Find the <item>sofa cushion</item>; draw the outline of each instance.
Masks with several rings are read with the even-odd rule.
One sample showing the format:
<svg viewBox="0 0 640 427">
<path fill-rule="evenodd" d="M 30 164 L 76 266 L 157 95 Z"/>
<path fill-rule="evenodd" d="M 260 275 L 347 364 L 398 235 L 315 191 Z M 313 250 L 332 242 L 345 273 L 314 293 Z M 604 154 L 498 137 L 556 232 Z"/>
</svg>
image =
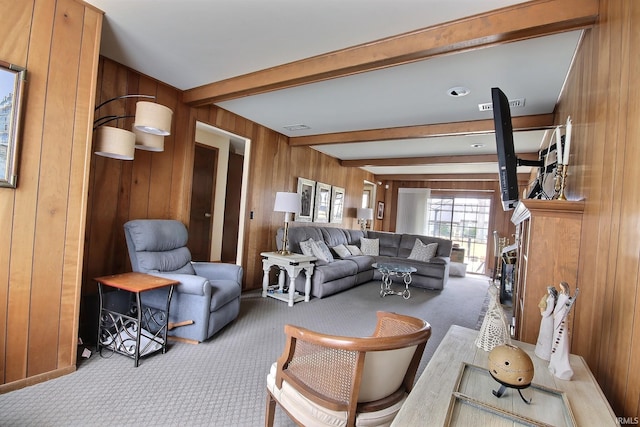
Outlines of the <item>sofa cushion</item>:
<svg viewBox="0 0 640 427">
<path fill-rule="evenodd" d="M 379 256 L 379 239 L 371 239 L 362 237 L 360 243 L 360 249 L 364 255 Z"/>
<path fill-rule="evenodd" d="M 357 264 L 349 260 L 335 260 L 334 262 L 324 265 L 316 265 L 312 278 L 312 283 L 324 283 L 329 282 L 349 276 L 355 276 L 357 273 Z"/>
<path fill-rule="evenodd" d="M 303 254 L 307 256 L 314 256 L 312 246 L 314 242 L 314 241 L 311 237 L 307 240 L 299 242 L 299 246 L 301 250 L 302 254 Z"/>
<path fill-rule="evenodd" d="M 398 248 L 399 248 L 402 235 L 389 232 L 373 231 L 367 231 L 367 238 L 376 238 L 380 240 L 379 249 L 379 255 L 384 256 L 398 256 Z M 411 247 L 408 249 L 411 249 L 413 245 L 413 239 L 411 242 Z"/>
<path fill-rule="evenodd" d="M 288 232 L 289 250 L 296 253 L 302 253 L 299 243 L 307 240 L 310 238 L 316 241 L 322 241 L 323 239 L 322 233 L 319 227 L 305 226 L 289 226 Z M 282 249 L 283 228 L 281 226 L 276 233 L 276 246 L 278 250 Z"/>
<path fill-rule="evenodd" d="M 312 251 L 314 256 L 320 260 L 331 264 L 334 260 L 333 256 L 325 242 L 321 241 L 313 241 L 311 244 Z"/>
<path fill-rule="evenodd" d="M 403 258 L 408 258 L 413 248 L 416 239 L 420 239 L 425 244 L 434 243 L 438 243 L 438 247 L 435 256 L 438 257 L 450 257 L 453 241 L 435 237 L 412 234 L 402 234 L 401 237 L 398 249 L 397 256 Z"/>
<path fill-rule="evenodd" d="M 351 252 L 347 248 L 344 244 L 339 244 L 339 245 L 332 247 L 332 249 L 338 256 L 339 257 L 343 259 L 352 256 Z"/>
<path fill-rule="evenodd" d="M 349 243 L 344 229 L 340 228 L 330 227 L 320 227 L 320 228 L 324 242 L 330 247 L 336 246 L 340 244 L 345 244 Z"/>
<path fill-rule="evenodd" d="M 429 262 L 435 255 L 436 251 L 437 251 L 438 243 L 432 243 L 426 244 L 421 241 L 418 237 L 415 241 L 414 246 L 408 259 L 416 260 L 425 262 Z"/>
<path fill-rule="evenodd" d="M 376 259 L 372 256 L 366 255 L 362 255 L 358 256 L 351 256 L 348 260 L 356 263 L 358 273 L 369 270 L 373 270 L 372 264 L 376 263 Z"/>
<path fill-rule="evenodd" d="M 359 247 L 355 245 L 346 245 L 347 248 L 353 256 L 363 255 L 363 254 Z"/>
</svg>

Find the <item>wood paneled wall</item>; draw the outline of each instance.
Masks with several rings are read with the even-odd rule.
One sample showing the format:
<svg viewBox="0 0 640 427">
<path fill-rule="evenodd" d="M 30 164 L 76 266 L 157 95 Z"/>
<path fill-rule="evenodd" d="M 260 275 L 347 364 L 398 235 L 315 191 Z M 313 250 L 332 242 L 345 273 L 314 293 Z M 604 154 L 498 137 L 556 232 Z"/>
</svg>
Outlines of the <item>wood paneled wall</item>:
<svg viewBox="0 0 640 427">
<path fill-rule="evenodd" d="M 556 113 L 556 123 L 563 123 L 570 114 L 574 123 L 567 191 L 568 199 L 585 199 L 585 204 L 580 253 L 578 279 L 580 294 L 575 307 L 572 350 L 585 358 L 617 414 L 624 417 L 634 417 L 640 414 L 640 299 L 639 285 L 640 255 L 640 199 L 638 189 L 640 177 L 640 81 L 637 76 L 640 65 L 640 1 L 601 0 L 599 22 L 595 28 L 587 32 L 577 55 Z"/>
<path fill-rule="evenodd" d="M 494 249 L 492 232 L 496 230 L 502 236 L 507 236 L 510 243 L 514 243 L 515 226 L 511 221 L 512 211 L 504 211 L 502 207 L 499 181 L 468 181 L 434 180 L 430 181 L 388 181 L 389 189 L 383 190 L 386 210 L 384 222 L 384 230 L 395 231 L 396 209 L 399 188 L 430 188 L 434 194 L 442 196 L 452 196 L 491 197 L 489 230 L 490 234 L 487 247 L 488 251 L 485 266 L 485 274 L 491 275 L 494 267 Z M 525 188 L 526 182 L 521 182 L 521 189 Z"/>
<path fill-rule="evenodd" d="M 188 224 L 190 200 L 191 173 L 193 162 L 195 122 L 200 121 L 251 140 L 247 213 L 253 212 L 253 219 L 245 218 L 244 256 L 242 262 L 245 271 L 243 289 L 247 290 L 261 288 L 262 273 L 260 252 L 275 249 L 275 232 L 284 223 L 282 214 L 273 212 L 276 191 L 296 191 L 299 176 L 346 188 L 346 211 L 343 227 L 357 227 L 354 208 L 360 203 L 364 179 L 372 180 L 374 176 L 359 169 L 341 167 L 337 160 L 306 147 L 291 148 L 285 136 L 217 107 L 190 108 L 181 102 L 180 92 L 105 58 L 100 58 L 97 103 L 115 96 L 134 93 L 156 95 L 157 101 L 174 109 L 174 128 L 170 137 L 165 138 L 165 152 L 153 153 L 136 150 L 134 161 L 124 161 L 92 156 L 89 204 L 87 222 L 87 239 L 85 249 L 84 294 L 96 293 L 96 286 L 92 279 L 100 275 L 129 271 L 130 267 L 122 227 L 127 220 L 137 218 L 176 218 Z M 133 113 L 135 99 L 110 103 L 100 115 L 111 114 L 124 115 Z M 131 126 L 130 118 L 120 122 L 117 126 L 126 128 Z"/>
<path fill-rule="evenodd" d="M 102 12 L 75 0 L 0 0 L 0 59 L 27 68 L 27 77 L 19 162 L 17 189 L 0 188 L 0 338 L 0 392 L 4 392 L 75 371 L 83 245 L 87 196 L 88 167 Z"/>
</svg>

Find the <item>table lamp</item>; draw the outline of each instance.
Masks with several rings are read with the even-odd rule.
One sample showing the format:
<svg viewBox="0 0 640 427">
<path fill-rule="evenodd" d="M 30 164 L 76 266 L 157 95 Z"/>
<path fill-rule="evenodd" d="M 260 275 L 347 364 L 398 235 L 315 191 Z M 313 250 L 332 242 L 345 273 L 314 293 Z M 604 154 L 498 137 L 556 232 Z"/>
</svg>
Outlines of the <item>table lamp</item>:
<svg viewBox="0 0 640 427">
<path fill-rule="evenodd" d="M 284 230 L 282 244 L 282 249 L 278 253 L 282 255 L 290 255 L 291 253 L 288 249 L 288 226 L 292 213 L 299 214 L 301 209 L 301 199 L 300 194 L 288 192 L 277 192 L 274 207 L 274 212 L 285 212 L 284 226 Z"/>
<path fill-rule="evenodd" d="M 360 224 L 362 231 L 365 231 L 367 227 L 367 221 L 369 220 L 373 220 L 373 209 L 371 208 L 357 208 L 357 213 L 358 223 Z"/>
</svg>

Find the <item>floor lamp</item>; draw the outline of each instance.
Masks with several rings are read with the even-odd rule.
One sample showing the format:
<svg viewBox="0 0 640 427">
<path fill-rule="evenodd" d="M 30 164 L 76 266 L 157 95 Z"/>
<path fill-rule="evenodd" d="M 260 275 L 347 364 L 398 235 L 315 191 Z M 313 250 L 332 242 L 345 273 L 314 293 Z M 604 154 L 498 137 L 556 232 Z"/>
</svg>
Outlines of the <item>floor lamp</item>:
<svg viewBox="0 0 640 427">
<path fill-rule="evenodd" d="M 282 255 L 290 255 L 291 253 L 288 249 L 288 226 L 291 219 L 291 214 L 299 214 L 301 209 L 301 199 L 300 194 L 288 192 L 277 192 L 274 207 L 275 212 L 285 212 L 284 227 L 282 245 L 282 249 L 278 253 Z"/>
</svg>

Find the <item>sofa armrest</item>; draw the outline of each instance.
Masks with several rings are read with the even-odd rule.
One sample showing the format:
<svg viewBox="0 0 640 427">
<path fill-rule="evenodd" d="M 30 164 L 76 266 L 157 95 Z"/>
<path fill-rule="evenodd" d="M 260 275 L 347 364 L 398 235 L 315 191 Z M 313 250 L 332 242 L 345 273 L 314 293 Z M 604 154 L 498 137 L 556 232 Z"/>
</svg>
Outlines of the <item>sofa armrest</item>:
<svg viewBox="0 0 640 427">
<path fill-rule="evenodd" d="M 192 265 L 197 275 L 204 277 L 211 280 L 231 280 L 237 282 L 239 286 L 241 286 L 243 274 L 243 268 L 235 264 L 223 263 L 197 262 L 192 262 Z"/>
<path fill-rule="evenodd" d="M 173 273 L 150 273 L 155 276 L 162 277 L 181 282 L 175 288 L 175 292 L 197 295 L 210 295 L 211 289 L 208 279 L 197 275 Z"/>
<path fill-rule="evenodd" d="M 429 261 L 429 263 L 445 265 L 450 263 L 450 258 L 446 257 L 436 257 L 438 256 L 431 258 Z"/>
</svg>

